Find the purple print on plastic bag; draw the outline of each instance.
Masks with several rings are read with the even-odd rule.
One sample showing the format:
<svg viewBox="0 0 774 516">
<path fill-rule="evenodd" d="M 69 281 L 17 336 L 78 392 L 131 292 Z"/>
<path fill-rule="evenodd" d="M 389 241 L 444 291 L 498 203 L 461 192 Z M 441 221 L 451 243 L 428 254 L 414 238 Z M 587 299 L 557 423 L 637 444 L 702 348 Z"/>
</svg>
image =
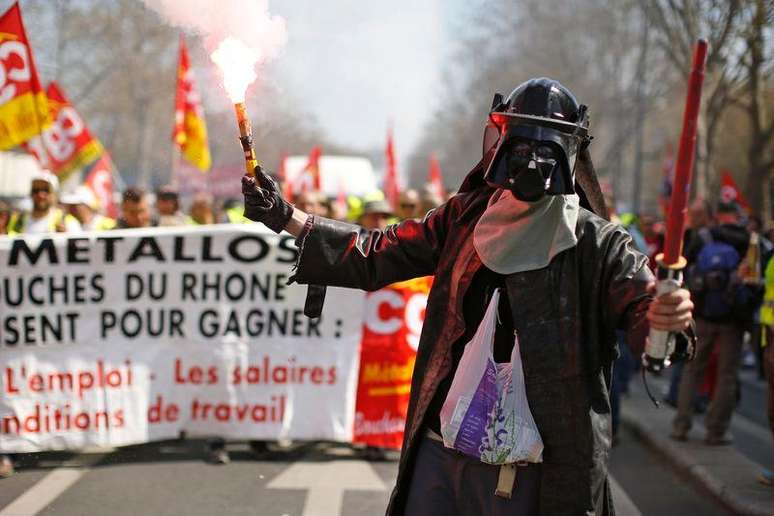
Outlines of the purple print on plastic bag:
<svg viewBox="0 0 774 516">
<path fill-rule="evenodd" d="M 488 433 L 487 427 L 491 416 L 492 411 L 498 400 L 498 391 L 496 383 L 496 370 L 495 365 L 490 359 L 487 363 L 486 369 L 466 411 L 464 418 L 461 424 L 454 444 L 454 448 L 470 456 L 479 456 L 481 443 Z"/>
</svg>

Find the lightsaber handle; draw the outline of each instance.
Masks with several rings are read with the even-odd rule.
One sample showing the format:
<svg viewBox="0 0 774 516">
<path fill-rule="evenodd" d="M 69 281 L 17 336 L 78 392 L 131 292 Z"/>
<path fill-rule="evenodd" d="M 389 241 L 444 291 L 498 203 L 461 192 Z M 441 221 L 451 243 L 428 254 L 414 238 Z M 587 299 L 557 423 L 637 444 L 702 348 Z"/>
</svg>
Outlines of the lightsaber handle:
<svg viewBox="0 0 774 516">
<path fill-rule="evenodd" d="M 675 349 L 675 333 L 650 328 L 649 336 L 646 342 L 645 351 L 642 358 L 642 364 L 648 371 L 657 372 L 671 365 L 669 359 Z M 659 254 L 656 259 L 658 266 L 657 270 L 656 297 L 676 291 L 683 285 L 683 272 L 686 262 L 682 256 L 676 265 L 667 266 L 663 261 L 663 255 Z"/>
</svg>

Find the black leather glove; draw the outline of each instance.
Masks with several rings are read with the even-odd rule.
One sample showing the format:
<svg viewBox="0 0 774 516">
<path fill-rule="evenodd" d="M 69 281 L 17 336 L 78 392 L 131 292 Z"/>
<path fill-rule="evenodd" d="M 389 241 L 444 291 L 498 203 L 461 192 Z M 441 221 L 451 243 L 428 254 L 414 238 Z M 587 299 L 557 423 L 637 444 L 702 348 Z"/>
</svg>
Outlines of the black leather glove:
<svg viewBox="0 0 774 516">
<path fill-rule="evenodd" d="M 242 179 L 242 192 L 244 196 L 244 217 L 257 222 L 261 222 L 274 232 L 279 233 L 285 228 L 293 213 L 293 206 L 282 197 L 279 185 L 258 166 L 255 170 L 255 178 L 245 174 Z"/>
</svg>

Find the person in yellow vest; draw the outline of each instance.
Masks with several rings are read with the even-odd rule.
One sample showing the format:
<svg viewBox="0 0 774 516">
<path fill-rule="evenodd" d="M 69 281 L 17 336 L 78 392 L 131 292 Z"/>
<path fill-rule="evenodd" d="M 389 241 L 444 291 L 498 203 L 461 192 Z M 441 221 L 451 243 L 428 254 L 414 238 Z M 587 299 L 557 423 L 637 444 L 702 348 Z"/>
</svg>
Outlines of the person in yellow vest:
<svg viewBox="0 0 774 516">
<path fill-rule="evenodd" d="M 116 220 L 99 213 L 99 204 L 97 199 L 92 190 L 87 185 L 81 185 L 72 192 L 62 195 L 60 203 L 67 209 L 68 214 L 76 218 L 84 231 L 101 231 L 113 229 L 116 225 Z"/>
<path fill-rule="evenodd" d="M 244 207 L 241 202 L 235 199 L 227 199 L 223 205 L 224 221 L 222 222 L 235 224 L 250 223 L 251 221 L 244 216 Z"/>
<path fill-rule="evenodd" d="M 0 200 L 0 235 L 8 235 L 8 228 L 12 213 L 10 206 L 4 202 Z"/>
<path fill-rule="evenodd" d="M 774 434 L 774 256 L 768 259 L 764 274 L 765 284 L 764 301 L 760 313 L 760 321 L 762 328 L 762 340 L 765 374 L 768 386 L 767 396 L 768 400 L 768 406 L 767 410 L 770 429 Z M 759 476 L 760 483 L 774 487 L 774 469 L 764 469 Z"/>
<path fill-rule="evenodd" d="M 30 193 L 32 204 L 32 211 L 14 215 L 9 222 L 9 234 L 35 234 L 55 232 L 65 232 L 80 231 L 81 227 L 77 219 L 56 206 L 56 196 L 59 184 L 57 177 L 50 172 L 44 170 L 32 177 Z"/>
</svg>

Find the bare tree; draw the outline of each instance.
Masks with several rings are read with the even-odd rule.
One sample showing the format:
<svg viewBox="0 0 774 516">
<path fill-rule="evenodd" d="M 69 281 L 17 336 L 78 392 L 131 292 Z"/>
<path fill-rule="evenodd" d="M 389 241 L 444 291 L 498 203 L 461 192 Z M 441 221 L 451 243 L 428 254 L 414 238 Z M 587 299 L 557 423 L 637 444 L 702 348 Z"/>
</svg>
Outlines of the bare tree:
<svg viewBox="0 0 774 516">
<path fill-rule="evenodd" d="M 175 86 L 179 30 L 166 25 L 158 16 L 136 0 L 117 0 L 110 2 L 95 0 L 25 0 L 22 7 L 42 81 L 58 81 L 90 128 L 104 144 L 127 183 L 152 187 L 169 181 L 174 151 L 172 139 L 174 90 Z M 257 150 L 265 165 L 273 169 L 281 153 L 306 153 L 313 145 L 321 144 L 330 152 L 338 149 L 326 141 L 325 136 L 308 115 L 295 112 L 296 106 L 275 88 L 265 86 L 260 93 L 261 101 L 249 106 L 254 122 Z M 220 88 L 220 80 L 194 34 L 187 36 L 199 89 L 203 94 L 214 166 L 241 163 L 242 155 L 236 141 L 236 127 L 232 107 Z"/>
<path fill-rule="evenodd" d="M 738 91 L 739 95 L 734 100 L 734 105 L 742 108 L 747 115 L 750 133 L 747 156 L 749 166 L 745 189 L 749 200 L 754 210 L 763 214 L 766 220 L 771 219 L 771 174 L 774 167 L 774 117 L 772 117 L 771 108 L 774 98 L 771 81 L 774 68 L 772 61 L 772 43 L 771 38 L 774 19 L 774 4 L 766 0 L 754 0 L 745 10 L 749 20 L 743 27 L 742 34 L 745 47 L 739 63 L 745 72 L 744 80 Z"/>
</svg>

